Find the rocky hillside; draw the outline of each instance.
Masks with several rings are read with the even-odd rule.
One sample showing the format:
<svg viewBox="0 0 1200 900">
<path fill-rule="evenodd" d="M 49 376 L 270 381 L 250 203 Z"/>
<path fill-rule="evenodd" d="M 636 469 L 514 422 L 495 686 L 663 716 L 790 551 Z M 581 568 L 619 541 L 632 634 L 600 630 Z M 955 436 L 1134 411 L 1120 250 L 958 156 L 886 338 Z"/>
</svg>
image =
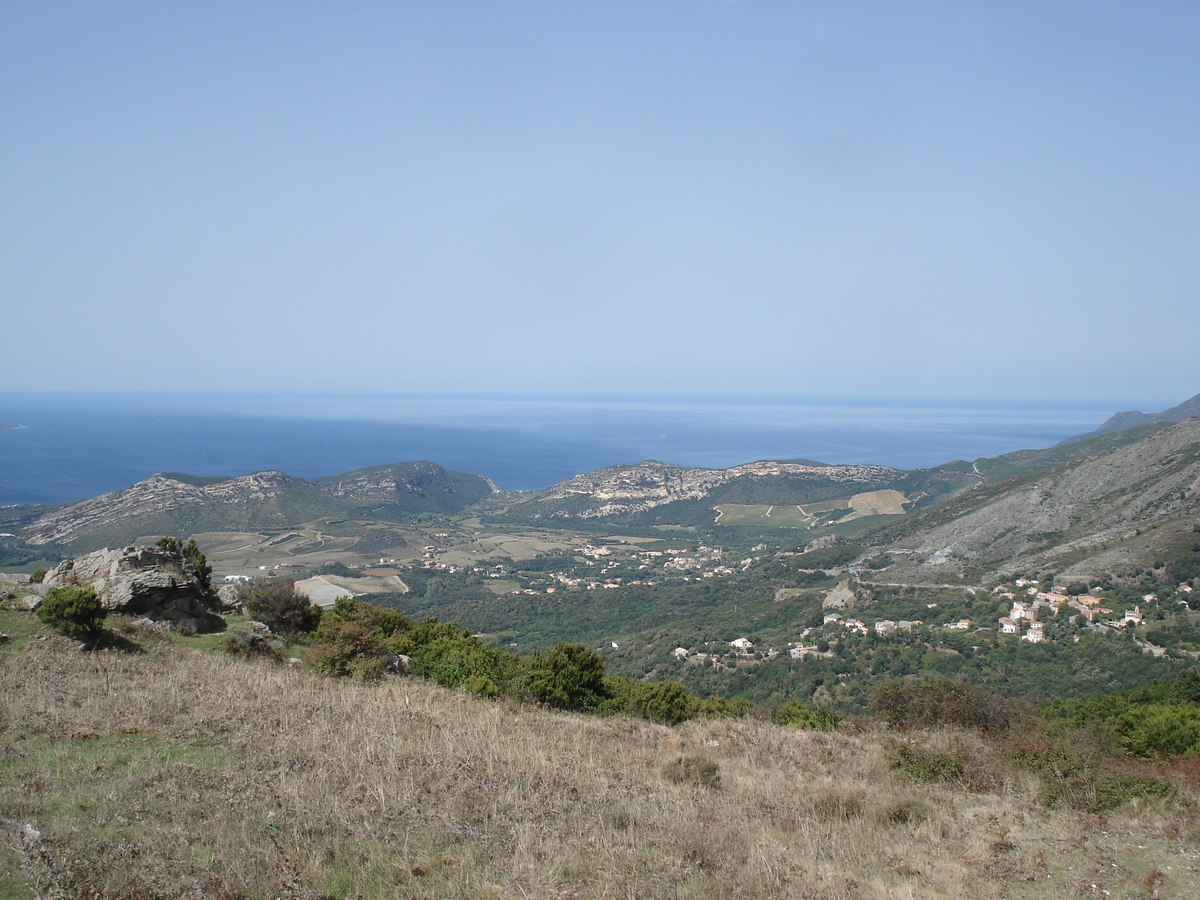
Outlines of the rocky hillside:
<svg viewBox="0 0 1200 900">
<path fill-rule="evenodd" d="M 159 534 L 191 534 L 209 531 L 250 531 L 288 528 L 323 517 L 365 516 L 396 521 L 420 513 L 455 513 L 496 490 L 484 476 L 449 471 L 429 462 L 377 467 L 311 481 L 272 470 L 229 479 L 205 479 L 161 473 L 125 489 L 50 511 L 34 520 L 21 532 L 25 543 L 35 545 L 54 543 L 76 551 L 107 546 L 124 546 L 140 536 Z"/>
<path fill-rule="evenodd" d="M 376 514 L 399 515 L 429 512 L 454 513 L 498 491 L 495 486 L 486 476 L 451 471 L 427 460 L 366 468 L 343 474 L 314 479 L 312 483 L 331 496 L 352 504 L 359 510 Z"/>
<path fill-rule="evenodd" d="M 930 470 L 905 471 L 878 465 L 829 465 L 808 461 L 761 461 L 723 469 L 687 468 L 651 460 L 634 465 L 614 466 L 574 477 L 509 507 L 502 517 L 512 521 L 607 522 L 615 524 L 682 524 L 711 525 L 716 515 L 712 508 L 718 504 L 763 504 L 786 505 L 849 499 L 856 494 L 886 489 L 902 490 L 913 504 L 924 503 L 979 483 L 980 477 L 972 472 L 970 464 L 958 462 Z"/>
<path fill-rule="evenodd" d="M 924 578 L 951 576 L 969 567 L 1014 572 L 1047 569 L 1081 576 L 1108 572 L 1139 564 L 1200 538 L 1200 420 L 1194 418 L 1159 430 L 1136 442 L 1036 474 L 981 487 L 966 496 L 913 517 L 889 533 L 902 535 L 888 547 Z"/>
<path fill-rule="evenodd" d="M 1200 417 L 1200 393 L 1176 406 L 1156 413 L 1143 413 L 1139 410 L 1118 412 L 1099 426 L 1091 433 L 1070 439 L 1070 441 L 1082 440 L 1097 434 L 1119 431 L 1157 423 L 1177 423 L 1193 417 Z"/>
</svg>

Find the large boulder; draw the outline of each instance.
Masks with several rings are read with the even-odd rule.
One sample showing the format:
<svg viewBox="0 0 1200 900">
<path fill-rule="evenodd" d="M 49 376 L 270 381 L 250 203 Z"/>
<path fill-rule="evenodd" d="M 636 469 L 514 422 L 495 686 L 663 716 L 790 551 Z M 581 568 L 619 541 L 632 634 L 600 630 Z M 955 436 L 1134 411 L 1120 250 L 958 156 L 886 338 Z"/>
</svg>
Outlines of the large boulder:
<svg viewBox="0 0 1200 900">
<path fill-rule="evenodd" d="M 144 617 L 156 622 L 162 622 L 176 629 L 203 632 L 224 630 L 224 620 L 213 612 L 220 604 L 215 595 L 203 581 L 191 561 L 181 550 L 154 546 L 102 550 L 57 564 L 44 578 L 45 587 L 80 586 L 92 588 L 105 608 L 113 612 Z"/>
</svg>

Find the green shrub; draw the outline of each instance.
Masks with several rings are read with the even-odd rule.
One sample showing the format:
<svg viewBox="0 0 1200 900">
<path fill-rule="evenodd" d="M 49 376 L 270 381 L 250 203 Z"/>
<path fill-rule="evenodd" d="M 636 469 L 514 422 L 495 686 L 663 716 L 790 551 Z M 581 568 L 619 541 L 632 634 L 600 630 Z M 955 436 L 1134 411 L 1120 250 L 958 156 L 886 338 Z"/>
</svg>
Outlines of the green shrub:
<svg viewBox="0 0 1200 900">
<path fill-rule="evenodd" d="M 801 702 L 792 700 L 785 703 L 776 709 L 773 715 L 773 720 L 776 724 L 814 730 L 833 730 L 840 723 L 840 718 L 831 707 L 822 707 L 812 710 Z"/>
<path fill-rule="evenodd" d="M 428 679 L 446 687 L 472 689 L 465 686 L 468 679 L 481 679 L 491 685 L 493 697 L 501 685 L 507 686 L 515 677 L 521 666 L 514 656 L 484 643 L 453 623 L 444 623 L 445 632 L 423 644 L 413 640 L 413 633 L 429 632 L 419 627 L 405 635 L 403 639 L 390 642 L 388 649 L 395 653 L 403 653 L 410 657 L 409 670 L 411 674 Z"/>
<path fill-rule="evenodd" d="M 1178 675 L 1172 687 L 1172 697 L 1178 701 L 1200 703 L 1200 666 L 1195 666 Z"/>
<path fill-rule="evenodd" d="M 659 683 L 641 683 L 636 686 L 630 701 L 630 711 L 648 720 L 668 725 L 674 725 L 691 718 L 698 713 L 698 701 L 687 693 L 678 682 L 661 682 Z"/>
<path fill-rule="evenodd" d="M 465 691 L 486 699 L 490 699 L 494 698 L 498 695 L 499 691 L 496 685 L 490 678 L 480 675 L 469 675 L 461 682 L 461 688 Z"/>
<path fill-rule="evenodd" d="M 1118 737 L 1123 747 L 1131 754 L 1143 757 L 1159 755 L 1180 755 L 1193 756 L 1200 755 L 1200 708 L 1190 704 L 1148 704 L 1133 706 L 1118 717 L 1115 722 Z"/>
<path fill-rule="evenodd" d="M 705 700 L 697 702 L 695 715 L 711 719 L 726 718 L 744 718 L 756 705 L 751 701 L 743 699 L 735 699 L 714 695 Z"/>
<path fill-rule="evenodd" d="M 554 707 L 565 709 L 592 711 L 600 708 L 605 695 L 603 657 L 579 644 L 560 643 L 547 650 L 534 652 L 528 661 L 527 684 L 533 698 Z"/>
<path fill-rule="evenodd" d="M 37 609 L 37 616 L 44 623 L 70 637 L 82 640 L 94 640 L 102 634 L 104 620 L 107 613 L 93 589 L 81 587 L 67 586 L 50 590 Z"/>
</svg>

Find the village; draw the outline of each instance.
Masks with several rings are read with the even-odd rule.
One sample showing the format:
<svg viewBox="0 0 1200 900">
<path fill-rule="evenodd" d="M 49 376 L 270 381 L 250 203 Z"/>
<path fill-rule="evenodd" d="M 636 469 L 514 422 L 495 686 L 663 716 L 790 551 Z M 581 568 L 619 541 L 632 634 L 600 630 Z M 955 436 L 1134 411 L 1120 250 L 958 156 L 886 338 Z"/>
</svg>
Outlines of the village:
<svg viewBox="0 0 1200 900">
<path fill-rule="evenodd" d="M 864 637 L 887 638 L 906 633 L 921 633 L 925 639 L 935 637 L 937 632 L 988 632 L 1036 644 L 1050 640 L 1046 630 L 1047 622 L 1062 619 L 1073 628 L 1061 638 L 1078 644 L 1085 630 L 1104 633 L 1135 628 L 1146 620 L 1142 606 L 1152 607 L 1160 602 L 1156 593 L 1143 594 L 1139 603 L 1116 614 L 1112 601 L 1090 593 L 1072 594 L 1067 585 L 1054 585 L 1047 591 L 1041 590 L 1037 579 L 1018 578 L 1013 583 L 997 585 L 988 593 L 1009 604 L 1005 614 L 999 616 L 994 626 L 988 623 L 976 624 L 966 617 L 931 626 L 921 619 L 879 619 L 871 622 L 835 611 L 824 614 L 821 625 L 807 627 L 800 632 L 798 640 L 779 647 L 759 647 L 745 636 L 726 642 L 727 649 L 712 649 L 713 641 L 703 652 L 677 646 L 672 652 L 673 659 L 693 664 L 728 665 L 750 665 L 784 656 L 796 660 L 812 657 L 832 658 L 837 655 L 838 632 Z M 850 593 L 844 582 L 827 595 L 826 605 L 841 606 Z M 1165 649 L 1138 639 L 1142 652 L 1161 657 Z M 1194 585 L 1184 582 L 1176 589 L 1184 598 L 1194 592 Z M 1187 599 L 1178 599 L 1173 602 L 1185 610 L 1192 609 Z M 983 588 L 965 588 L 973 596 Z M 934 610 L 939 604 L 930 602 L 927 607 Z"/>
</svg>

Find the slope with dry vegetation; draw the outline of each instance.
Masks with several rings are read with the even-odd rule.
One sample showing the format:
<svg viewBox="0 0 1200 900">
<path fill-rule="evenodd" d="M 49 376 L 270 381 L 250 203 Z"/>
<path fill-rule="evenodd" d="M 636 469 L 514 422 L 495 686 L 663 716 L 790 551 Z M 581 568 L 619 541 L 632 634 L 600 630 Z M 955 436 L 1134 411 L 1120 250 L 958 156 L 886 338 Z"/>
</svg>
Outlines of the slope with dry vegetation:
<svg viewBox="0 0 1200 900">
<path fill-rule="evenodd" d="M 1047 804 L 1038 775 L 1006 766 L 976 732 L 941 728 L 895 736 L 871 725 L 834 732 L 803 731 L 756 720 L 696 720 L 671 728 L 624 716 L 597 718 L 480 699 L 400 676 L 368 684 L 323 678 L 307 669 L 214 655 L 153 633 L 126 630 L 126 650 L 88 653 L 25 622 L 0 654 L 0 809 L 5 840 L 0 894 L 16 897 L 161 898 L 475 897 L 680 898 L 1071 897 L 1085 895 L 1189 897 L 1200 891 L 1195 852 L 1200 826 L 1193 792 L 1177 774 L 1174 799 L 1138 800 L 1104 816 Z M 988 779 L 913 778 L 896 768 L 899 745 L 975 761 Z"/>
</svg>

